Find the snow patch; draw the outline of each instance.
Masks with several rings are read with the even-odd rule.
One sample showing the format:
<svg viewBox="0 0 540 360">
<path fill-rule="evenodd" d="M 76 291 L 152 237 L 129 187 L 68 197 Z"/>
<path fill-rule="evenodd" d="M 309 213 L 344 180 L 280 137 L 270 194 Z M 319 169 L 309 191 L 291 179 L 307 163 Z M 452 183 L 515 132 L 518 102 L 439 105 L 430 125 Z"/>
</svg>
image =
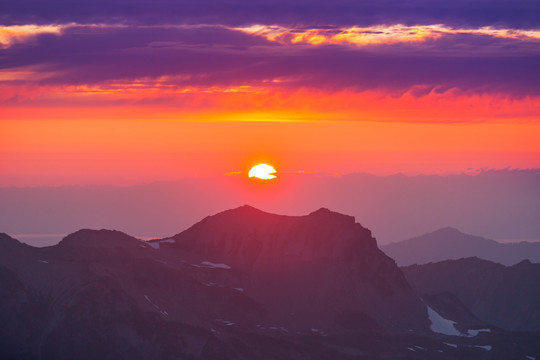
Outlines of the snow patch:
<svg viewBox="0 0 540 360">
<path fill-rule="evenodd" d="M 290 331 L 288 329 L 280 326 L 274 326 L 266 327 L 262 325 L 258 324 L 255 326 L 260 330 L 264 330 L 279 331 L 287 333 Z"/>
<path fill-rule="evenodd" d="M 146 242 L 146 244 L 157 250 L 158 249 L 160 249 L 160 244 L 163 243 L 175 243 L 175 239 L 166 239 L 162 240 L 153 242 Z"/>
<path fill-rule="evenodd" d="M 469 337 L 473 337 L 477 336 L 480 332 L 491 332 L 491 330 L 486 328 L 486 329 L 468 330 L 467 334 L 468 334 Z"/>
<path fill-rule="evenodd" d="M 49 262 L 45 260 L 39 260 L 40 262 L 48 264 Z"/>
<path fill-rule="evenodd" d="M 488 345 L 480 346 L 482 345 L 475 345 L 475 347 L 480 348 L 482 348 L 488 351 L 490 351 L 492 348 L 492 346 Z"/>
<path fill-rule="evenodd" d="M 526 358 L 529 360 L 536 360 L 536 358 L 535 357 L 526 355 Z"/>
<path fill-rule="evenodd" d="M 417 351 L 415 349 L 408 347 L 407 349 L 414 352 Z"/>
<path fill-rule="evenodd" d="M 148 302 L 152 305 L 163 315 L 167 316 L 169 315 L 167 311 L 163 310 L 162 310 L 154 303 L 153 303 L 147 295 L 144 295 L 144 296 Z"/>
<path fill-rule="evenodd" d="M 155 308 L 159 309 L 159 307 L 154 303 L 153 303 L 147 295 L 144 295 L 144 296 L 148 302 L 154 306 Z"/>
<path fill-rule="evenodd" d="M 227 326 L 231 326 L 236 325 L 234 322 L 227 320 L 221 319 L 217 319 L 215 320 L 221 323 L 222 323 Z"/>
<path fill-rule="evenodd" d="M 239 287 L 237 288 L 233 288 L 227 287 L 227 286 L 212 282 L 201 282 L 202 285 L 209 287 L 215 287 L 232 289 L 240 292 L 244 292 L 244 289 Z"/>
<path fill-rule="evenodd" d="M 444 318 L 428 306 L 428 317 L 431 322 L 430 329 L 434 332 L 449 335 L 459 336 L 463 335 L 455 328 L 455 322 Z"/>
<path fill-rule="evenodd" d="M 201 265 L 212 268 L 227 269 L 231 269 L 231 267 L 225 264 L 219 263 L 213 263 L 208 261 L 204 261 L 200 263 L 203 264 Z"/>
<path fill-rule="evenodd" d="M 327 334 L 326 334 L 322 331 L 318 329 L 314 328 L 311 328 L 311 330 L 312 332 L 322 336 L 327 336 Z"/>
<path fill-rule="evenodd" d="M 456 344 L 448 343 L 444 342 L 445 345 L 450 346 L 456 348 L 459 346 Z"/>
</svg>

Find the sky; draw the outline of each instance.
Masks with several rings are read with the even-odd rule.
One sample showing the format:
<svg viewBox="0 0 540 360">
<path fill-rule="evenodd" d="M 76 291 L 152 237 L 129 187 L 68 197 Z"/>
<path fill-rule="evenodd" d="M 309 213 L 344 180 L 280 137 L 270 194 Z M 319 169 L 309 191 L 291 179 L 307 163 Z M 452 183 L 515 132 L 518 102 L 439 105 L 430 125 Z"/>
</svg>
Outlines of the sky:
<svg viewBox="0 0 540 360">
<path fill-rule="evenodd" d="M 540 1 L 504 0 L 325 1 L 319 0 L 142 1 L 138 0 L 78 1 L 2 0 L 0 22 L 0 186 L 84 185 L 89 184 L 127 185 L 189 178 L 245 175 L 251 166 L 262 161 L 272 164 L 280 173 L 339 174 L 358 173 L 387 174 L 451 174 L 509 167 L 519 169 L 540 168 Z"/>
<path fill-rule="evenodd" d="M 165 238 L 177 234 L 210 215 L 247 204 L 273 214 L 306 215 L 323 207 L 340 213 L 354 216 L 357 222 L 370 230 L 379 244 L 400 241 L 446 227 L 454 227 L 465 233 L 481 236 L 499 241 L 540 241 L 540 170 L 484 170 L 476 174 L 407 176 L 402 174 L 379 176 L 368 174 L 351 174 L 340 176 L 329 176 L 301 173 L 281 174 L 274 180 L 256 182 L 241 176 L 232 176 L 208 178 L 192 178 L 127 186 L 102 185 L 42 187 L 0 187 L 0 232 L 5 232 L 18 239 L 34 245 L 48 245 L 56 243 L 67 234 L 83 229 L 116 229 L 141 238 Z"/>
</svg>

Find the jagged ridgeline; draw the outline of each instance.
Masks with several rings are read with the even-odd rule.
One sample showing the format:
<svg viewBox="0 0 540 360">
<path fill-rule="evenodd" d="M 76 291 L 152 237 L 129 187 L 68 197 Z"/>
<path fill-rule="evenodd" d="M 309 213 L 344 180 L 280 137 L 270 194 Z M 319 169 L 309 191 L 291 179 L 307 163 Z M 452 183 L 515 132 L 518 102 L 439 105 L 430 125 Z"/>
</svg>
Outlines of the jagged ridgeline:
<svg viewBox="0 0 540 360">
<path fill-rule="evenodd" d="M 146 242 L 117 231 L 105 230 L 81 230 L 66 237 L 57 245 L 45 248 L 33 248 L 3 234 L 0 238 L 0 352 L 1 358 L 28 359 L 307 359 L 394 358 L 445 358 L 476 359 L 489 358 L 500 350 L 493 344 L 501 334 L 525 355 L 533 342 L 530 337 L 488 327 L 479 320 L 474 324 L 485 331 L 455 328 L 455 334 L 442 332 L 437 324 L 448 322 L 432 309 L 409 284 L 396 263 L 379 249 L 373 235 L 352 217 L 321 209 L 305 216 L 283 216 L 266 213 L 248 206 L 242 206 L 204 219 L 185 231 L 171 237 Z"/>
</svg>

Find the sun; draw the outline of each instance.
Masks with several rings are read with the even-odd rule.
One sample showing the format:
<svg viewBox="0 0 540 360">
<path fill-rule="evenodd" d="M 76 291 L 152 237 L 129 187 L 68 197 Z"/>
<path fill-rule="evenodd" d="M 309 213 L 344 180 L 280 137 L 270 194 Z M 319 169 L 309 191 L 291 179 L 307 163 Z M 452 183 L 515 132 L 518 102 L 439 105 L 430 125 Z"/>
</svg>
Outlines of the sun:
<svg viewBox="0 0 540 360">
<path fill-rule="evenodd" d="M 254 177 L 265 180 L 268 180 L 276 178 L 276 176 L 271 174 L 276 174 L 276 170 L 271 166 L 266 164 L 261 164 L 254 166 L 249 172 L 248 177 L 250 178 Z"/>
</svg>

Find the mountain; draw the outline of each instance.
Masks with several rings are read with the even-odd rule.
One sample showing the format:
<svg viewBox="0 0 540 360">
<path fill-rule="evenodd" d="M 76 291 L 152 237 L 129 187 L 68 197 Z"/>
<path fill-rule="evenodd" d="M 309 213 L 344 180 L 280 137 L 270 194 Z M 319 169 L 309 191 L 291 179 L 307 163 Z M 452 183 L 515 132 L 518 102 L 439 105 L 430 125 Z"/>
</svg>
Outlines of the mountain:
<svg viewBox="0 0 540 360">
<path fill-rule="evenodd" d="M 217 303 L 212 300 L 216 293 L 179 271 L 160 265 L 153 256 L 145 256 L 152 250 L 140 241 L 120 232 L 82 230 L 67 237 L 57 246 L 39 249 L 16 243 L 13 239 L 2 238 L 0 245 L 0 341 L 0 358 L 5 359 L 98 359 L 134 358 L 138 359 L 173 358 L 172 353 L 181 358 L 197 357 L 205 358 L 205 352 L 227 351 L 225 346 L 200 325 L 205 319 L 192 319 L 194 314 L 206 314 L 211 317 L 226 310 L 249 313 L 250 308 L 240 301 L 225 298 Z M 169 305 L 166 301 L 180 301 L 179 307 L 167 307 L 168 312 L 159 308 Z"/>
<path fill-rule="evenodd" d="M 194 262 L 202 260 L 212 263 L 226 264 L 241 275 L 233 287 L 240 287 L 256 301 L 264 305 L 273 318 L 290 327 L 312 327 L 335 331 L 342 328 L 365 328 L 380 327 L 390 331 L 402 331 L 410 329 L 425 329 L 428 325 L 425 308 L 414 291 L 410 287 L 392 259 L 379 250 L 371 232 L 355 222 L 354 218 L 322 209 L 305 216 L 284 216 L 269 214 L 248 206 L 244 206 L 209 217 L 189 229 L 171 238 L 163 245 L 168 250 Z"/>
<path fill-rule="evenodd" d="M 506 329 L 520 331 L 540 331 L 540 264 L 534 264 L 527 260 L 512 266 L 506 266 L 478 258 L 474 257 L 456 260 L 450 260 L 422 265 L 413 265 L 401 268 L 410 283 L 423 296 L 436 296 L 443 293 L 449 293 L 456 297 L 477 317 L 486 323 Z"/>
<path fill-rule="evenodd" d="M 356 223 L 354 218 L 323 209 L 304 216 L 284 216 L 265 213 L 248 205 L 207 217 L 187 230 L 171 237 L 146 242 L 114 230 L 80 230 L 65 237 L 58 245 L 42 248 L 28 246 L 4 234 L 0 237 L 0 359 L 231 359 L 404 359 L 486 359 L 509 354 L 520 356 L 537 356 L 534 333 L 517 333 L 499 329 L 470 336 L 470 327 L 446 336 L 437 326 L 449 323 L 432 309 L 450 317 L 467 314 L 458 301 L 428 301 L 430 309 L 411 286 L 393 260 L 380 251 L 369 230 Z M 448 312 L 449 304 L 459 311 Z M 466 316 L 452 321 L 467 321 Z"/>
<path fill-rule="evenodd" d="M 406 266 L 414 264 L 425 264 L 431 262 L 470 257 L 478 257 L 505 265 L 513 265 L 528 258 L 533 263 L 540 263 L 540 242 L 501 243 L 488 239 L 463 233 L 456 229 L 448 227 L 427 234 L 399 242 L 381 246 L 381 249 L 401 266 Z"/>
</svg>

